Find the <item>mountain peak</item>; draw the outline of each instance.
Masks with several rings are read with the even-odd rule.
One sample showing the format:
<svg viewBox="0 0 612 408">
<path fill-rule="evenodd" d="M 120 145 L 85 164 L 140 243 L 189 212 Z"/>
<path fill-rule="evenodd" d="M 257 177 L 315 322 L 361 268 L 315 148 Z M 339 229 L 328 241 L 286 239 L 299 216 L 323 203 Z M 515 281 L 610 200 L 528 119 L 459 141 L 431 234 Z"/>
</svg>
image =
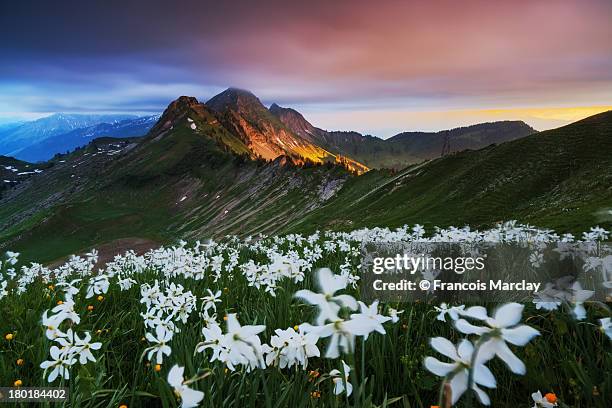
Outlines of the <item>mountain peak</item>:
<svg viewBox="0 0 612 408">
<path fill-rule="evenodd" d="M 221 112 L 228 108 L 236 110 L 255 107 L 260 108 L 265 108 L 259 99 L 252 93 L 250 91 L 231 87 L 207 101 L 206 105 L 219 112 Z"/>
<path fill-rule="evenodd" d="M 151 130 L 150 135 L 156 136 L 163 132 L 170 130 L 181 120 L 190 115 L 194 117 L 199 117 L 206 121 L 213 116 L 209 108 L 197 100 L 197 98 L 189 96 L 181 96 L 170 103 L 161 116 L 156 124 Z"/>
<path fill-rule="evenodd" d="M 166 125 L 165 127 L 169 127 L 176 118 L 180 117 L 187 112 L 191 110 L 202 108 L 203 106 L 195 97 L 187 96 L 181 96 L 170 103 L 161 116 L 160 121 Z"/>
<path fill-rule="evenodd" d="M 195 106 L 200 104 L 200 103 L 197 99 L 197 98 L 189 96 L 181 96 L 175 100 L 171 102 L 167 109 L 176 110 L 184 109 L 187 108 L 191 108 Z"/>
</svg>

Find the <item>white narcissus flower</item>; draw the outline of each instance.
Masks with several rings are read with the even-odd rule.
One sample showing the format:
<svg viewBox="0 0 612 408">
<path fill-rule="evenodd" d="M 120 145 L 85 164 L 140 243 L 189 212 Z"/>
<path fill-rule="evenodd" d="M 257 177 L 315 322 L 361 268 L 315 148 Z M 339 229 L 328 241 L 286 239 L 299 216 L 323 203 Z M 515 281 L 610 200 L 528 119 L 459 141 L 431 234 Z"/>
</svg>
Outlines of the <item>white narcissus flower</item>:
<svg viewBox="0 0 612 408">
<path fill-rule="evenodd" d="M 341 353 L 352 353 L 354 349 L 355 335 L 351 330 L 351 328 L 346 326 L 346 321 L 342 319 L 338 319 L 337 321 L 321 326 L 313 326 L 307 323 L 300 325 L 300 330 L 302 330 L 306 333 L 313 333 L 318 337 L 322 338 L 331 337 L 325 354 L 325 358 L 335 359 L 339 357 Z M 362 334 L 369 333 L 369 330 L 364 330 Z"/>
<path fill-rule="evenodd" d="M 486 316 L 486 309 L 480 306 L 468 308 L 462 315 L 469 316 L 485 321 L 488 326 L 475 326 L 464 319 L 460 319 L 455 322 L 455 327 L 461 332 L 465 334 L 476 334 L 481 336 L 484 342 L 479 349 L 479 356 L 482 355 L 485 360 L 492 358 L 496 355 L 505 362 L 511 371 L 516 374 L 524 374 L 526 370 L 524 363 L 511 351 L 506 342 L 519 346 L 523 346 L 529 342 L 532 338 L 539 335 L 539 331 L 529 326 L 519 324 L 524 306 L 517 303 L 508 303 L 498 308 L 492 318 Z"/>
<path fill-rule="evenodd" d="M 202 328 L 202 332 L 204 336 L 205 341 L 198 344 L 196 348 L 196 352 L 203 352 L 207 349 L 211 349 L 213 351 L 213 355 L 209 361 L 212 362 L 216 360 L 224 361 L 224 358 L 221 357 L 222 354 L 227 354 L 227 348 L 225 345 L 225 336 L 222 332 L 221 327 L 215 323 L 214 323 Z"/>
<path fill-rule="evenodd" d="M 173 332 L 169 331 L 162 325 L 158 325 L 155 329 L 156 338 L 150 333 L 146 332 L 145 336 L 148 341 L 155 344 L 155 345 L 146 349 L 145 352 L 147 352 L 147 359 L 151 361 L 154 354 L 156 355 L 156 364 L 162 364 L 164 355 L 170 355 L 172 350 L 167 344 L 173 337 Z"/>
<path fill-rule="evenodd" d="M 300 329 L 307 333 L 313 333 L 322 338 L 331 337 L 328 347 L 326 351 L 325 358 L 329 358 L 334 359 L 339 357 L 341 353 L 352 353 L 354 350 L 355 336 L 362 336 L 367 337 L 371 332 L 379 330 L 382 327 L 378 320 L 367 317 L 368 318 L 361 317 L 354 319 L 345 320 L 337 317 L 336 320 L 321 326 L 313 326 L 306 323 L 301 325 Z M 382 317 L 389 319 L 386 315 Z"/>
<path fill-rule="evenodd" d="M 108 276 L 104 275 L 99 275 L 94 278 L 90 283 L 87 291 L 86 298 L 90 298 L 96 295 L 103 294 L 107 293 L 110 283 L 108 279 Z"/>
<path fill-rule="evenodd" d="M 533 302 L 538 310 L 543 309 L 547 311 L 552 311 L 557 309 L 561 306 L 564 296 L 563 292 L 555 288 L 552 283 L 546 283 L 545 288 L 542 290 L 534 293 L 534 297 Z"/>
<path fill-rule="evenodd" d="M 351 370 L 349 366 L 343 361 L 341 361 L 343 366 L 343 373 L 337 369 L 333 369 L 329 374 L 331 377 L 335 385 L 334 388 L 334 394 L 339 395 L 346 391 L 347 396 L 350 396 L 353 390 L 353 386 L 349 381 L 349 374 Z"/>
<path fill-rule="evenodd" d="M 465 310 L 465 305 L 455 306 L 450 307 L 445 303 L 441 303 L 439 307 L 434 305 L 434 309 L 438 312 L 437 320 L 445 322 L 446 320 L 446 314 L 454 321 L 458 320 L 460 314 Z"/>
<path fill-rule="evenodd" d="M 553 403 L 549 401 L 546 397 L 542 395 L 540 391 L 539 390 L 536 392 L 532 393 L 531 397 L 533 398 L 534 404 L 532 408 L 552 408 L 557 406 L 556 402 Z"/>
<path fill-rule="evenodd" d="M 75 304 L 73 300 L 70 299 L 63 302 L 54 307 L 51 311 L 56 314 L 55 318 L 60 322 L 62 322 L 67 319 L 72 321 L 73 323 L 78 324 L 80 323 L 80 316 L 75 312 L 74 308 Z"/>
<path fill-rule="evenodd" d="M 45 333 L 46 337 L 50 340 L 55 340 L 58 338 L 67 336 L 67 335 L 59 330 L 59 326 L 63 321 L 63 316 L 59 315 L 48 316 L 48 309 L 43 313 L 42 320 L 42 324 L 46 329 Z"/>
<path fill-rule="evenodd" d="M 300 290 L 296 292 L 294 296 L 302 299 L 310 304 L 315 305 L 319 308 L 319 313 L 316 319 L 316 325 L 320 326 L 327 320 L 335 321 L 342 305 L 352 310 L 357 310 L 357 302 L 351 295 L 334 295 L 337 291 L 345 289 L 348 283 L 347 278 L 340 275 L 335 275 L 329 268 L 322 268 L 317 271 L 317 281 L 321 293 L 316 293 L 309 290 Z"/>
<path fill-rule="evenodd" d="M 85 254 L 85 255 L 88 260 L 89 261 L 94 264 L 98 262 L 98 252 L 96 249 L 92 249 L 91 251 Z"/>
<path fill-rule="evenodd" d="M 20 253 L 16 252 L 8 251 L 6 253 L 7 258 L 7 262 L 11 265 L 13 265 L 17 264 Z"/>
<path fill-rule="evenodd" d="M 51 384 L 59 376 L 67 380 L 70 378 L 69 368 L 76 363 L 77 360 L 69 353 L 63 352 L 56 346 L 52 346 L 50 350 L 51 360 L 42 362 L 39 367 L 46 371 L 51 368 L 53 368 L 46 380 Z"/>
<path fill-rule="evenodd" d="M 236 314 L 227 314 L 227 331 L 224 344 L 228 349 L 227 361 L 228 367 L 233 370 L 235 365 L 240 364 L 246 366 L 248 370 L 259 367 L 264 369 L 265 365 L 263 358 L 262 346 L 258 334 L 265 330 L 266 325 L 249 325 L 241 326 L 236 317 Z"/>
<path fill-rule="evenodd" d="M 301 331 L 297 332 L 292 328 L 285 329 L 287 330 L 275 329 L 275 335 L 271 336 L 270 345 L 263 345 L 266 355 L 266 365 L 277 365 L 281 368 L 290 368 L 294 365 L 301 365 L 303 369 L 306 369 L 309 357 L 320 357 L 320 352 L 316 344 L 319 338 L 315 333 L 305 333 Z"/>
<path fill-rule="evenodd" d="M 185 383 L 184 376 L 184 367 L 174 365 L 168 373 L 168 384 L 172 387 L 175 394 L 180 400 L 182 408 L 189 408 L 196 407 L 204 397 L 204 393 L 190 388 Z"/>
<path fill-rule="evenodd" d="M 122 291 L 129 290 L 133 285 L 137 283 L 134 279 L 128 278 L 124 278 L 126 279 L 122 279 L 118 280 L 118 284 L 119 286 Z"/>
<path fill-rule="evenodd" d="M 60 337 L 55 340 L 62 346 L 62 351 L 76 357 L 78 356 L 80 364 L 87 364 L 88 361 L 97 362 L 90 350 L 100 350 L 102 343 L 90 343 L 91 339 L 91 335 L 87 331 L 85 334 L 85 338 L 81 339 L 72 329 L 68 329 L 65 337 Z"/>
<path fill-rule="evenodd" d="M 381 334 L 386 334 L 385 330 L 382 324 L 392 319 L 391 317 L 382 315 L 378 313 L 378 307 L 379 301 L 375 300 L 369 307 L 364 302 L 358 301 L 361 313 L 351 314 L 351 321 L 353 325 L 359 322 L 366 326 L 370 326 L 372 330 L 370 331 L 375 331 Z M 369 333 L 366 333 L 363 338 L 367 340 Z"/>
<path fill-rule="evenodd" d="M 209 289 L 207 289 L 208 295 L 203 297 L 202 299 L 204 303 L 204 310 L 207 310 L 211 308 L 215 311 L 216 311 L 216 303 L 220 303 L 221 301 L 220 296 L 221 298 L 221 291 L 219 290 L 215 293 L 214 293 Z"/>
<path fill-rule="evenodd" d="M 75 334 L 74 346 L 76 349 L 76 353 L 79 357 L 80 364 L 85 364 L 89 361 L 96 362 L 95 358 L 91 352 L 91 350 L 98 350 L 102 347 L 102 343 L 98 342 L 91 343 L 91 336 L 89 332 L 85 332 L 85 338 L 81 339 Z"/>
<path fill-rule="evenodd" d="M 216 318 L 217 320 L 217 315 L 216 313 L 210 314 L 209 311 L 210 309 L 205 308 L 203 312 L 199 313 L 204 327 L 207 327 L 217 323 Z"/>
<path fill-rule="evenodd" d="M 496 388 L 496 379 L 491 372 L 484 364 L 485 360 L 477 356 L 474 366 L 472 366 L 472 359 L 474 351 L 474 347 L 471 342 L 465 339 L 461 341 L 457 347 L 447 339 L 442 337 L 431 338 L 430 345 L 441 354 L 448 357 L 453 361 L 450 363 L 442 362 L 433 357 L 425 357 L 424 364 L 429 371 L 438 376 L 446 378 L 452 390 L 452 399 L 451 404 L 454 405 L 468 388 L 469 370 L 471 366 L 473 370 L 473 383 L 472 388 L 476 393 L 480 401 L 485 405 L 490 405 L 490 400 L 488 396 L 478 385 L 481 385 L 488 388 Z"/>
<path fill-rule="evenodd" d="M 79 281 L 80 283 L 82 279 L 75 279 L 70 282 L 60 282 L 56 284 L 56 286 L 61 287 L 65 287 L 64 291 L 65 293 L 66 300 L 72 300 L 74 296 L 78 294 L 80 289 L 75 286 Z"/>
<path fill-rule="evenodd" d="M 300 271 L 299 265 L 291 259 L 287 257 L 277 254 L 274 258 L 272 263 L 267 267 L 270 272 L 279 274 L 283 276 L 295 278 L 299 281 L 303 280 L 303 275 Z"/>
</svg>

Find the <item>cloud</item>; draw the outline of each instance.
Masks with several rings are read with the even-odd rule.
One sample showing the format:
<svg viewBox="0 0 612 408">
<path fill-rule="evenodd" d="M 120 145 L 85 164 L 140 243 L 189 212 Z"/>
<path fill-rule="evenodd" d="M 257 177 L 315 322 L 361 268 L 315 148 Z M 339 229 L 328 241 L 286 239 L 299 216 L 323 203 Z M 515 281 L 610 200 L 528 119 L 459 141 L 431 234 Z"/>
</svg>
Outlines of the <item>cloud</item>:
<svg viewBox="0 0 612 408">
<path fill-rule="evenodd" d="M 507 108 L 542 106 L 584 106 L 609 104 L 612 87 L 612 5 L 609 1 L 509 2 L 472 1 L 459 3 L 453 1 L 431 2 L 388 1 L 381 4 L 369 1 L 251 2 L 182 1 L 177 3 L 150 0 L 145 3 L 118 1 L 66 1 L 34 3 L 27 1 L 0 4 L 0 37 L 4 39 L 0 61 L 0 111 L 46 111 L 74 109 L 161 110 L 171 100 L 182 94 L 192 94 L 203 99 L 231 85 L 249 89 L 267 103 L 275 102 L 312 111 L 327 109 L 333 112 L 376 110 L 405 111 Z"/>
</svg>

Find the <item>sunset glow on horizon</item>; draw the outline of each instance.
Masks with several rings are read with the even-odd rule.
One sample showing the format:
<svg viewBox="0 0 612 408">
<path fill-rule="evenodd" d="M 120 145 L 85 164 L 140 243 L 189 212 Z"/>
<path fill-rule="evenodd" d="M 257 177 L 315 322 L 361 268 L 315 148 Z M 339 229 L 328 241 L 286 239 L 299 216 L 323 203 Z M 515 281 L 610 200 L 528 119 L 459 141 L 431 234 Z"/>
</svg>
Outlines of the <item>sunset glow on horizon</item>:
<svg viewBox="0 0 612 408">
<path fill-rule="evenodd" d="M 528 108 L 476 110 L 422 111 L 353 111 L 328 113 L 324 112 L 302 112 L 307 119 L 319 127 L 329 130 L 343 130 L 348 129 L 350 124 L 358 123 L 363 127 L 359 129 L 352 129 L 363 133 L 386 138 L 405 131 L 437 131 L 487 122 L 514 120 L 523 121 L 539 131 L 547 130 L 563 126 L 596 114 L 612 110 L 612 105 L 608 106 L 545 108 Z M 390 123 L 398 127 L 389 127 Z"/>
</svg>

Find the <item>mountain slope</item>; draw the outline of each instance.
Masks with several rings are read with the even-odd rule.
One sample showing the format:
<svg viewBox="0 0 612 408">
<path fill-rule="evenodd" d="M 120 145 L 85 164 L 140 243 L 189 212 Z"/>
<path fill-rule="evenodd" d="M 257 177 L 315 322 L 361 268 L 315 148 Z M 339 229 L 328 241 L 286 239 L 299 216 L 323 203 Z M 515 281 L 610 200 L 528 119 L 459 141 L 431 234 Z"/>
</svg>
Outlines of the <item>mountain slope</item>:
<svg viewBox="0 0 612 408">
<path fill-rule="evenodd" d="M 88 127 L 100 123 L 113 123 L 119 121 L 135 117 L 132 115 L 98 115 L 57 113 L 37 120 L 25 123 L 15 128 L 0 132 L 0 154 L 11 156 L 18 156 L 20 152 L 37 143 L 47 138 L 67 133 L 76 129 Z"/>
<path fill-rule="evenodd" d="M 387 143 L 394 147 L 395 151 L 405 152 L 421 159 L 430 159 L 440 157 L 446 137 L 448 137 L 450 152 L 457 152 L 469 149 L 474 150 L 482 148 L 492 144 L 497 144 L 519 139 L 537 132 L 523 121 L 499 121 L 484 123 L 437 132 L 404 132 L 387 139 Z"/>
<path fill-rule="evenodd" d="M 20 159 L 32 162 L 42 161 L 51 159 L 56 153 L 64 153 L 85 145 L 97 138 L 104 137 L 136 137 L 146 135 L 151 128 L 159 119 L 158 115 L 147 116 L 121 120 L 115 120 L 111 123 L 100 123 L 87 127 L 75 129 L 69 132 L 46 138 L 41 141 L 31 145 L 19 152 L 16 156 Z"/>
<path fill-rule="evenodd" d="M 496 143 L 501 143 L 521 138 L 537 132 L 532 128 L 521 121 L 506 121 L 480 124 L 438 132 L 405 132 L 385 140 L 371 136 L 365 136 L 355 132 L 327 131 L 313 126 L 298 111 L 273 104 L 270 108 L 270 112 L 276 116 L 287 127 L 300 136 L 334 153 L 345 155 L 361 162 L 372 168 L 400 168 L 429 159 L 440 157 L 446 138 L 448 137 L 450 153 L 469 149 L 475 150 Z"/>
<path fill-rule="evenodd" d="M 447 226 L 468 224 L 477 227 L 503 220 L 514 219 L 564 231 L 577 231 L 596 224 L 612 226 L 612 215 L 612 111 L 608 111 L 569 125 L 480 150 L 459 152 L 421 165 L 412 166 L 397 174 L 381 171 L 374 171 L 348 182 L 334 198 L 290 229 L 298 230 L 324 228 L 343 228 L 380 225 L 397 226 L 407 223 Z"/>
<path fill-rule="evenodd" d="M 16 186 L 23 181 L 34 175 L 39 174 L 45 170 L 49 165 L 42 165 L 40 166 L 36 165 L 10 157 L 4 156 L 0 156 L 0 197 L 2 197 L 3 191 L 7 190 Z"/>
<path fill-rule="evenodd" d="M 351 174 L 342 167 L 331 164 L 311 167 L 298 166 L 289 156 L 280 156 L 274 161 L 251 160 L 249 148 L 221 125 L 212 110 L 193 98 L 182 97 L 172 103 L 146 137 L 139 139 L 97 139 L 84 148 L 54 159 L 52 169 L 22 184 L 0 200 L 0 247 L 26 251 L 34 259 L 48 260 L 98 244 L 136 237 L 157 242 L 171 242 L 178 236 L 222 236 L 229 233 L 252 234 L 277 232 L 288 220 L 296 220 L 331 196 Z"/>
<path fill-rule="evenodd" d="M 233 88 L 230 88 L 207 101 L 206 105 L 217 112 L 221 123 L 247 145 L 249 149 L 255 156 L 268 160 L 272 160 L 282 155 L 290 156 L 294 161 L 301 163 L 308 161 L 315 163 L 336 162 L 341 163 L 351 170 L 360 173 L 369 170 L 366 166 L 348 157 L 342 157 L 342 155 L 330 153 L 313 140 L 295 133 L 287 127 L 262 104 L 257 97 L 250 92 Z"/>
<path fill-rule="evenodd" d="M 272 160 L 281 155 L 287 155 L 312 159 L 314 161 L 320 161 L 328 155 L 325 151 L 296 137 L 272 115 L 254 95 L 246 91 L 230 88 L 206 102 L 206 106 L 216 111 L 225 127 L 238 136 L 249 148 L 255 155 L 267 160 Z"/>
<path fill-rule="evenodd" d="M 0 134 L 2 134 L 9 131 L 17 128 L 21 126 L 26 122 L 22 121 L 8 121 L 6 122 L 0 122 Z"/>
</svg>

